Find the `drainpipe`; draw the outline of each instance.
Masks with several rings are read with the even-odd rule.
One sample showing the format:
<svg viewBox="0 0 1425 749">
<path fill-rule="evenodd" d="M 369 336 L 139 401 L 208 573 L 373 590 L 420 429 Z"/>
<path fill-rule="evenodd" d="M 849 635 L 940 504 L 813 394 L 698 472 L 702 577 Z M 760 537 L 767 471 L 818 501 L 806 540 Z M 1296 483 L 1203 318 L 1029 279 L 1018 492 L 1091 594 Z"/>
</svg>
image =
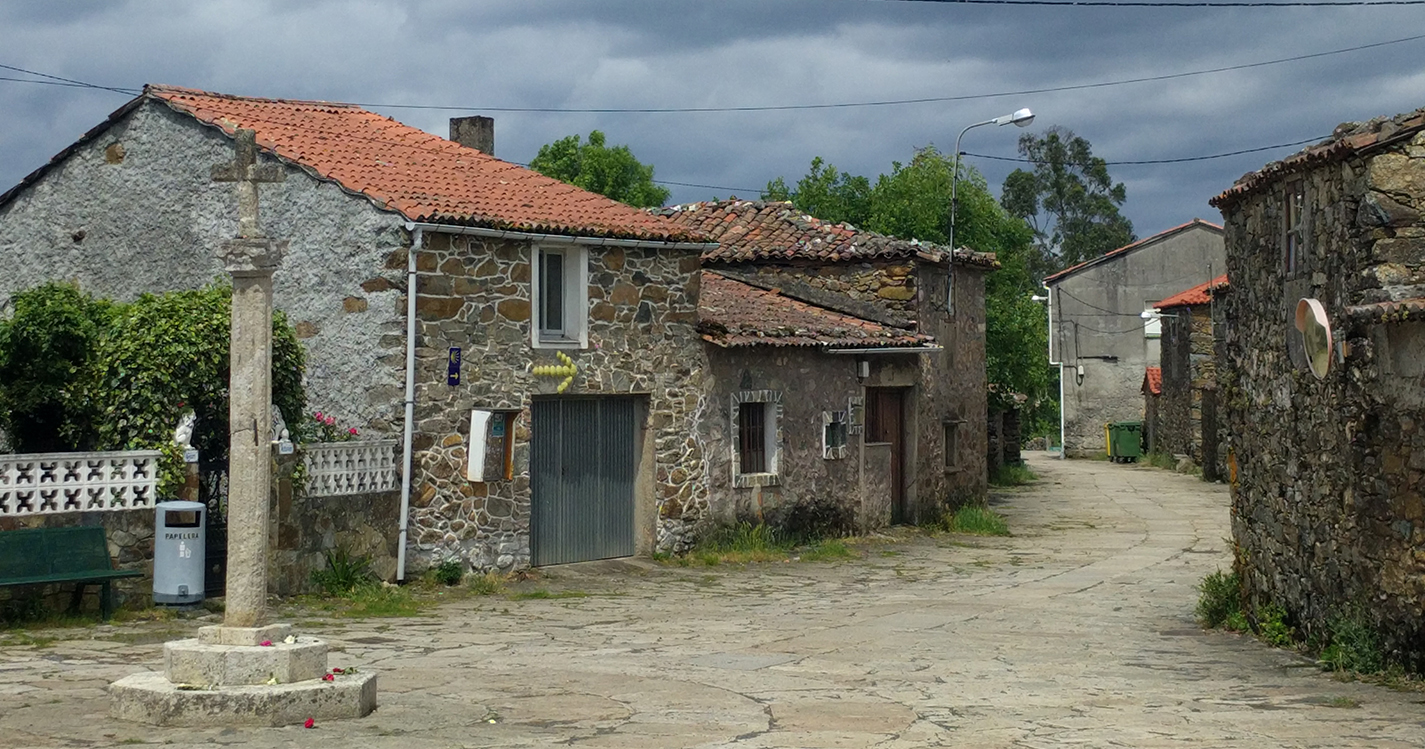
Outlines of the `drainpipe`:
<svg viewBox="0 0 1425 749">
<path fill-rule="evenodd" d="M 397 572 L 397 583 L 404 583 L 406 575 L 406 558 L 410 497 L 412 486 L 413 452 L 413 426 L 415 387 L 416 313 L 417 271 L 416 255 L 422 244 L 424 228 L 412 223 L 406 223 L 406 229 L 411 232 L 411 246 L 408 252 L 406 293 L 407 297 L 406 358 L 403 440 L 402 486 L 399 525 Z"/>
<path fill-rule="evenodd" d="M 1047 309 L 1049 337 L 1050 359 L 1049 364 L 1060 369 L 1059 385 L 1060 407 L 1060 460 L 1066 459 L 1065 438 L 1065 411 L 1064 388 L 1064 375 L 1062 357 L 1062 350 L 1058 351 L 1059 361 L 1055 361 L 1055 341 L 1054 310 L 1055 306 L 1054 297 L 1060 290 L 1056 287 L 1051 290 L 1046 287 L 1049 291 Z"/>
</svg>

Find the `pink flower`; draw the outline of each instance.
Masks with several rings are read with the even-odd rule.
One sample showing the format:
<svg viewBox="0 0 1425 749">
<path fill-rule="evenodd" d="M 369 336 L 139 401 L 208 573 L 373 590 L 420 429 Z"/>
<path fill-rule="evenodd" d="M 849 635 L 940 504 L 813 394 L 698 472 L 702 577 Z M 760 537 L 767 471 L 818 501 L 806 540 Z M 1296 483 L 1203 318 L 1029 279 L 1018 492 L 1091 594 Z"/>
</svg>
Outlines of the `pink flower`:
<svg viewBox="0 0 1425 749">
<path fill-rule="evenodd" d="M 333 416 L 327 416 L 324 421 L 325 424 L 329 426 L 334 425 L 336 420 Z"/>
<path fill-rule="evenodd" d="M 334 675 L 330 673 L 323 675 L 322 680 L 330 682 L 334 680 Z"/>
<path fill-rule="evenodd" d="M 315 722 L 313 718 L 308 718 L 304 723 L 304 728 L 311 729 L 315 727 Z"/>
<path fill-rule="evenodd" d="M 323 413 L 319 411 L 318 411 L 314 413 L 314 418 L 319 421 L 323 419 Z"/>
<path fill-rule="evenodd" d="M 263 647 L 272 647 L 273 643 L 269 640 L 262 641 L 259 645 Z"/>
<path fill-rule="evenodd" d="M 358 434 L 358 430 L 353 427 L 348 430 L 349 434 L 354 436 Z"/>
<path fill-rule="evenodd" d="M 344 674 L 345 670 L 341 668 L 332 668 L 331 671 L 334 674 Z"/>
</svg>

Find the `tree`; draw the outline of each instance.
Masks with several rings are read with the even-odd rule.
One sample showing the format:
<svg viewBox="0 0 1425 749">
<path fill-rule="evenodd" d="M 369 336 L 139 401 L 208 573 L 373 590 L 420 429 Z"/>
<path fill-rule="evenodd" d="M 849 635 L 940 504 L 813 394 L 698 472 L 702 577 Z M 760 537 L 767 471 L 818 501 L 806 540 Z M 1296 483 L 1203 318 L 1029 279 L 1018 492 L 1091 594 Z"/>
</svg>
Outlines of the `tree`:
<svg viewBox="0 0 1425 749">
<path fill-rule="evenodd" d="M 1029 397 L 1029 421 L 1046 421 L 1056 413 L 1050 394 L 1051 374 L 1044 355 L 1047 350 L 1047 322 L 1044 308 L 1030 298 L 1037 286 L 1029 268 L 1035 253 L 1033 234 L 1026 222 L 1010 214 L 989 192 L 985 181 L 975 169 L 963 165 L 958 185 L 959 203 L 956 219 L 957 244 L 996 253 L 1002 267 L 986 278 L 986 355 L 991 407 L 1009 407 L 1012 392 Z M 870 230 L 901 238 L 944 243 L 948 236 L 953 161 L 933 147 L 918 149 L 908 164 L 893 162 L 890 173 L 879 175 L 873 186 L 868 179 L 839 172 L 819 158 L 813 160 L 807 175 L 798 181 L 796 191 L 787 190 L 783 179 L 772 180 L 763 198 L 785 197 L 801 210 L 824 220 L 850 222 Z"/>
<path fill-rule="evenodd" d="M 1033 229 L 1038 255 L 1034 264 L 1035 275 L 1040 278 L 1054 271 L 1074 265 L 1130 243 L 1135 239 L 1131 222 L 1118 211 L 1127 198 L 1123 183 L 1113 183 L 1104 160 L 1093 156 L 1089 142 L 1066 129 L 1055 127 L 1040 135 L 1027 133 L 1020 136 L 1018 151 L 1033 164 L 1032 171 L 1017 169 L 1005 179 L 1000 202 L 1010 214 L 1025 219 Z"/>
<path fill-rule="evenodd" d="M 590 132 L 587 142 L 581 142 L 580 136 L 572 135 L 543 146 L 530 164 L 531 168 L 546 175 L 638 208 L 657 207 L 663 205 L 670 195 L 669 191 L 653 182 L 654 167 L 638 161 L 626 145 L 607 147 L 604 133 L 598 130 Z"/>
</svg>

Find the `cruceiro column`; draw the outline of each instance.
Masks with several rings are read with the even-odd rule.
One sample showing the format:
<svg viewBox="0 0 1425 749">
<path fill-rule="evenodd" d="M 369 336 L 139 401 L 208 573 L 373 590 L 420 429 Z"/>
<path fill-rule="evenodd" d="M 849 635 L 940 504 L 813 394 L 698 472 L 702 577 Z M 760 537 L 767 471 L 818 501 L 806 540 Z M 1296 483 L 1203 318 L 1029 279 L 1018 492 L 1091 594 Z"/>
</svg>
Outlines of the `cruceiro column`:
<svg viewBox="0 0 1425 749">
<path fill-rule="evenodd" d="M 199 628 L 198 637 L 165 643 L 163 673 L 147 672 L 120 679 L 110 686 L 111 713 L 115 718 L 162 725 L 206 726 L 228 724 L 289 725 L 312 719 L 360 718 L 376 708 L 376 674 L 327 671 L 327 645 L 318 639 L 293 635 L 291 625 L 266 623 L 271 453 L 271 369 L 272 281 L 287 244 L 264 237 L 258 223 L 257 183 L 282 181 L 280 165 L 258 165 L 255 132 L 239 129 L 236 133 L 236 160 L 212 168 L 213 181 L 238 183 L 240 236 L 223 243 L 218 253 L 233 281 L 229 386 L 229 473 L 227 587 L 224 625 Z"/>
</svg>

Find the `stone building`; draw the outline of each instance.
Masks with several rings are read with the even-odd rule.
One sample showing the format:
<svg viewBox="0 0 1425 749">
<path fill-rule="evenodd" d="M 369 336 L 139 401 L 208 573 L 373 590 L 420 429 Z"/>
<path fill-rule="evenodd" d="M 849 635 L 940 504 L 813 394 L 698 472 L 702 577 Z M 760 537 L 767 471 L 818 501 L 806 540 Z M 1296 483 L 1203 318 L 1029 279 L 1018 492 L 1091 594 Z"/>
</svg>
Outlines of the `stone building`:
<svg viewBox="0 0 1425 749">
<path fill-rule="evenodd" d="M 1230 289 L 1225 298 L 1228 326 L 1218 363 L 1218 380 L 1233 451 L 1232 518 L 1238 565 L 1253 607 L 1275 601 L 1308 633 L 1321 634 L 1333 617 L 1356 607 L 1377 624 L 1397 658 L 1419 668 L 1425 651 L 1425 447 L 1425 218 L 1425 109 L 1400 116 L 1340 125 L 1330 139 L 1248 175 L 1211 201 L 1224 216 Z M 1328 318 L 1331 338 L 1314 333 L 1313 358 L 1295 321 L 1303 299 L 1316 299 Z"/>
<path fill-rule="evenodd" d="M 1161 452 L 1159 432 L 1160 428 L 1160 403 L 1163 390 L 1162 385 L 1162 371 L 1160 366 L 1150 366 L 1146 368 L 1141 389 L 1144 396 L 1144 425 L 1142 433 L 1143 442 L 1142 446 L 1145 453 Z"/>
<path fill-rule="evenodd" d="M 1161 321 L 1153 311 L 1159 301 L 1189 285 L 1205 282 L 1221 273 L 1225 265 L 1221 228 L 1199 218 L 1046 277 L 1045 283 L 1050 291 L 1050 364 L 1060 367 L 1062 442 L 1067 456 L 1103 455 L 1106 423 L 1142 420 L 1140 392 L 1145 367 L 1159 365 Z"/>
<path fill-rule="evenodd" d="M 1212 302 L 1214 292 L 1226 286 L 1226 274 L 1162 300 L 1157 306 L 1162 322 L 1160 379 L 1161 397 L 1158 402 L 1156 440 L 1154 446 L 1156 452 L 1185 457 L 1201 469 L 1203 479 L 1217 481 L 1225 464 L 1226 446 L 1220 429 L 1215 362 L 1215 339 Z"/>
<path fill-rule="evenodd" d="M 53 279 L 73 279 L 97 295 L 127 299 L 143 292 L 198 287 L 222 271 L 214 251 L 238 226 L 231 186 L 211 183 L 209 166 L 230 161 L 235 127 L 256 130 L 261 163 L 281 165 L 286 181 L 262 187 L 261 217 L 265 233 L 291 242 L 275 279 L 275 302 L 295 325 L 308 353 L 307 388 L 313 407 L 372 433 L 394 435 L 411 426 L 408 527 L 387 529 L 407 539 L 418 569 L 431 560 L 458 558 L 481 570 L 672 549 L 707 512 L 707 480 L 697 418 L 706 408 L 706 354 L 696 331 L 700 252 L 710 247 L 698 232 L 351 105 L 241 97 L 152 85 L 0 198 L 0 305 L 14 292 Z M 451 130 L 485 136 L 475 145 L 491 150 L 488 130 L 456 122 Z M 407 371 L 412 372 L 414 419 L 405 419 Z M 659 513 L 671 501 L 679 511 Z"/>
<path fill-rule="evenodd" d="M 677 224 L 704 233 L 720 245 L 704 253 L 706 298 L 701 308 L 704 337 L 710 340 L 706 459 L 713 515 L 727 520 L 838 506 L 862 528 L 935 518 L 948 507 L 983 498 L 986 487 L 986 400 L 984 275 L 998 266 L 992 255 L 902 240 L 804 216 L 789 204 L 731 200 L 679 206 L 661 211 Z M 747 441 L 749 430 L 761 429 L 765 447 L 749 461 L 758 440 Z"/>
</svg>

